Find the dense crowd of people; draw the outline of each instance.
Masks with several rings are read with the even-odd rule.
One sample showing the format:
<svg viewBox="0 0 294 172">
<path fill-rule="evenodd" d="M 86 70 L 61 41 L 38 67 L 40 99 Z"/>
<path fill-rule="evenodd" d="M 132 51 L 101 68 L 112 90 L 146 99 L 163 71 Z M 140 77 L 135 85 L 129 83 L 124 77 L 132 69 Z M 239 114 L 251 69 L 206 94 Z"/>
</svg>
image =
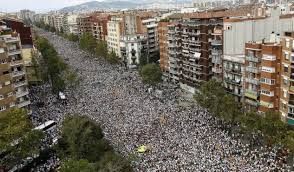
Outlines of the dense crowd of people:
<svg viewBox="0 0 294 172">
<path fill-rule="evenodd" d="M 116 150 L 127 157 L 134 157 L 132 164 L 136 171 L 158 171 L 162 172 L 183 171 L 291 171 L 289 166 L 285 162 L 285 157 L 277 156 L 278 148 L 272 148 L 264 147 L 251 149 L 248 144 L 243 143 L 238 135 L 231 136 L 223 129 L 225 124 L 212 116 L 204 109 L 193 103 L 189 103 L 189 99 L 182 97 L 183 92 L 168 85 L 162 85 L 152 91 L 142 83 L 137 71 L 127 71 L 120 67 L 108 64 L 103 58 L 97 58 L 86 52 L 79 49 L 78 45 L 50 33 L 44 33 L 59 54 L 78 74 L 80 81 L 79 86 L 73 90 L 66 90 L 67 104 L 62 104 L 57 95 L 51 94 L 49 85 L 37 86 L 32 88 L 33 120 L 36 125 L 49 120 L 56 120 L 60 125 L 66 114 L 77 114 L 89 116 L 102 126 L 105 136 L 109 140 Z M 146 146 L 149 151 L 140 154 L 136 151 L 140 145 Z M 156 89 L 164 90 L 161 96 L 156 95 Z M 42 102 L 44 106 L 37 106 L 38 102 Z"/>
</svg>

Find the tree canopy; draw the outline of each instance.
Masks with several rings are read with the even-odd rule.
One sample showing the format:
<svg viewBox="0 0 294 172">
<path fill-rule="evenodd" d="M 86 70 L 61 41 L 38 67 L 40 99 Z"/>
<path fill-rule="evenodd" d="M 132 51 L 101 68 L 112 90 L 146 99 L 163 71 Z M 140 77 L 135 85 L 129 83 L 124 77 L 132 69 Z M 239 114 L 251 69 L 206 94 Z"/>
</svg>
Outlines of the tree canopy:
<svg viewBox="0 0 294 172">
<path fill-rule="evenodd" d="M 92 53 L 94 53 L 97 46 L 96 40 L 92 34 L 93 33 L 86 32 L 82 34 L 80 38 L 80 48 L 88 51 Z"/>
<path fill-rule="evenodd" d="M 29 118 L 26 110 L 22 109 L 11 109 L 0 113 L 0 150 L 6 152 L 7 156 L 1 159 L 0 163 L 7 166 L 11 166 L 16 164 L 20 162 L 25 158 L 30 157 L 39 152 L 39 148 L 41 144 L 41 140 L 44 136 L 42 132 L 38 130 L 32 130 L 33 126 Z"/>
<path fill-rule="evenodd" d="M 68 171 L 91 171 L 99 171 L 104 172 L 108 171 L 119 172 L 133 172 L 129 162 L 124 158 L 116 154 L 107 140 L 103 136 L 102 130 L 98 124 L 92 120 L 87 117 L 75 115 L 66 118 L 63 123 L 62 130 L 62 137 L 60 138 L 56 147 L 57 152 L 64 161 L 61 167 L 61 171 L 67 172 Z"/>
<path fill-rule="evenodd" d="M 152 85 L 155 85 L 162 81 L 162 73 L 159 66 L 155 64 L 148 64 L 144 66 L 143 66 L 140 72 L 140 74 L 142 77 L 144 83 Z"/>
</svg>

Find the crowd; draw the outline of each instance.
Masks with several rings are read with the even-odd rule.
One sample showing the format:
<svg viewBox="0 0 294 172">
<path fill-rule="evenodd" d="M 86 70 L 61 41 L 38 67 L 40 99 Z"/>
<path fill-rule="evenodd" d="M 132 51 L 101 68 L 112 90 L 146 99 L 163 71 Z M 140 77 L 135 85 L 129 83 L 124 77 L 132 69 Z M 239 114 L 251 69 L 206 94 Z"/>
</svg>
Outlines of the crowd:
<svg viewBox="0 0 294 172">
<path fill-rule="evenodd" d="M 49 40 L 59 53 L 72 68 L 76 70 L 81 81 L 77 89 L 64 91 L 67 98 L 67 104 L 65 105 L 58 100 L 57 96 L 50 93 L 50 86 L 35 87 L 32 92 L 33 102 L 43 101 L 44 107 L 34 106 L 34 119 L 35 123 L 41 123 L 47 120 L 54 120 L 60 123 L 66 114 L 78 114 L 88 116 L 100 123 L 102 127 L 106 138 L 109 139 L 115 150 L 127 157 L 134 156 L 136 160 L 131 163 L 136 171 L 165 172 L 194 171 L 291 171 L 289 166 L 285 162 L 285 157 L 276 155 L 280 150 L 276 148 L 260 147 L 262 148 L 251 149 L 248 144 L 243 143 L 237 134 L 232 137 L 223 129 L 225 124 L 211 116 L 206 110 L 198 106 L 194 103 L 183 104 L 182 92 L 179 90 L 166 85 L 161 85 L 163 92 L 162 96 L 156 96 L 154 91 L 150 93 L 148 87 L 143 84 L 136 71 L 126 71 L 120 67 L 111 65 L 105 62 L 103 58 L 96 58 L 86 52 L 79 49 L 76 43 L 69 42 L 55 35 L 47 34 Z M 142 154 L 137 153 L 137 148 L 142 145 L 145 145 L 149 151 Z M 45 93 L 48 96 L 43 96 L 43 100 L 39 100 L 41 96 L 33 96 L 41 92 Z"/>
</svg>

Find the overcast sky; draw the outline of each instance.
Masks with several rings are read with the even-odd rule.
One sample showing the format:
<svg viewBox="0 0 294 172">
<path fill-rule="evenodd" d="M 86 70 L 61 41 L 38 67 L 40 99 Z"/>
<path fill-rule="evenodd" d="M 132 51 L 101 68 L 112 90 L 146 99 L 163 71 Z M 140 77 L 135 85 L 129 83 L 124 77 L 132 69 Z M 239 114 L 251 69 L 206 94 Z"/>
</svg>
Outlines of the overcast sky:
<svg viewBox="0 0 294 172">
<path fill-rule="evenodd" d="M 16 12 L 22 9 L 29 9 L 34 10 L 38 12 L 42 12 L 52 10 L 59 9 L 67 6 L 79 4 L 85 2 L 92 1 L 94 0 L 0 0 L 0 12 Z"/>
</svg>

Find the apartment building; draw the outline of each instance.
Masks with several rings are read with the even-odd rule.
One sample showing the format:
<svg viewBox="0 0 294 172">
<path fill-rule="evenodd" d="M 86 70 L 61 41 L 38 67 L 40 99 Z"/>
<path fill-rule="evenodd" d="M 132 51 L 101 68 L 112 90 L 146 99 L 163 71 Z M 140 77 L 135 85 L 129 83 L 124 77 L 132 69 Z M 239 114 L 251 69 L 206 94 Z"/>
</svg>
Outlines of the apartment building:
<svg viewBox="0 0 294 172">
<path fill-rule="evenodd" d="M 151 58 L 157 55 L 158 55 L 159 47 L 158 29 L 158 22 L 156 18 L 149 18 L 141 20 L 143 26 L 145 26 L 145 31 L 142 31 L 147 34 L 147 47 L 148 45 L 147 51 L 148 57 Z"/>
<path fill-rule="evenodd" d="M 82 15 L 78 17 L 77 17 L 78 33 L 79 35 L 83 35 L 82 34 L 87 32 L 92 33 L 92 16 L 86 16 Z"/>
<path fill-rule="evenodd" d="M 79 31 L 77 20 L 78 16 L 77 14 L 67 14 L 65 18 L 64 25 L 64 31 L 69 34 L 71 33 L 77 35 L 78 35 Z"/>
<path fill-rule="evenodd" d="M 281 7 L 276 6 L 274 7 L 257 7 L 259 8 L 252 7 L 252 9 L 249 16 L 245 16 L 231 17 L 224 18 L 223 40 L 224 44 L 223 49 L 223 66 L 227 66 L 231 65 L 235 67 L 231 68 L 224 68 L 224 73 L 232 73 L 236 75 L 242 75 L 243 69 L 244 64 L 245 66 L 245 43 L 250 42 L 259 42 L 263 40 L 266 42 L 270 42 L 270 35 L 274 32 L 278 37 L 282 33 L 286 31 L 294 31 L 294 21 L 293 14 L 285 14 Z M 235 96 L 237 100 L 242 101 L 242 94 L 238 94 L 244 92 L 243 87 L 243 79 L 241 79 L 241 83 L 235 84 L 222 80 L 227 89 L 228 93 L 229 93 Z M 235 68 L 238 69 L 236 74 Z"/>
<path fill-rule="evenodd" d="M 165 81 L 168 77 L 169 66 L 168 51 L 168 31 L 168 25 L 169 25 L 173 24 L 167 20 L 168 21 L 163 21 L 159 22 L 158 27 L 159 46 L 160 54 L 160 67 L 164 77 L 163 77 Z"/>
<path fill-rule="evenodd" d="M 195 89 L 199 88 L 203 82 L 206 82 L 214 76 L 222 77 L 222 65 L 221 61 L 222 51 L 222 17 L 214 17 L 211 12 L 207 14 L 200 14 L 194 18 L 183 19 L 179 22 L 168 26 L 168 48 L 169 70 L 169 80 L 175 83 L 179 83 L 181 87 L 193 93 L 195 92 Z M 214 60 L 212 64 L 212 58 L 215 59 Z M 213 74 L 213 66 L 215 70 Z"/>
<path fill-rule="evenodd" d="M 279 42 L 272 41 L 271 43 L 261 43 L 263 42 L 255 43 L 246 43 L 245 48 L 245 67 L 244 76 L 244 105 L 245 109 L 249 110 L 262 112 L 273 111 L 279 111 L 279 103 L 280 81 L 280 67 L 281 47 Z"/>
<path fill-rule="evenodd" d="M 56 31 L 60 32 L 63 28 L 64 31 L 64 24 L 63 26 L 64 19 L 64 15 L 62 14 L 57 14 L 52 16 L 54 17 L 52 18 L 53 22 L 53 26 L 56 30 Z"/>
<path fill-rule="evenodd" d="M 122 59 L 123 62 L 128 69 L 132 69 L 137 68 L 140 63 L 141 57 L 144 57 L 144 54 L 146 54 L 147 42 L 147 35 L 141 35 L 138 34 L 134 35 L 128 35 L 121 37 L 120 43 L 120 47 Z"/>
<path fill-rule="evenodd" d="M 92 17 L 93 21 L 92 28 L 93 35 L 97 40 L 98 41 L 107 41 L 107 34 L 108 36 L 107 29 L 107 23 L 110 19 L 111 18 L 110 15 L 106 14 L 99 14 L 97 15 L 93 15 Z"/>
<path fill-rule="evenodd" d="M 281 69 L 280 73 L 281 77 L 280 98 L 280 112 L 283 120 L 287 122 L 289 124 L 294 125 L 294 69 L 293 65 L 294 61 L 294 54 L 293 56 L 294 48 L 294 33 L 292 32 L 286 32 L 282 39 L 281 40 L 282 47 L 281 64 Z"/>
<path fill-rule="evenodd" d="M 12 18 L 4 18 L 3 21 L 4 21 L 6 26 L 10 28 L 14 31 L 15 31 L 20 34 L 19 35 L 21 40 L 21 44 L 24 45 L 28 45 L 32 46 L 33 44 L 31 29 L 31 27 L 24 25 L 24 23 L 20 20 L 19 20 Z"/>
<path fill-rule="evenodd" d="M 2 27 L 0 37 L 0 63 L 1 61 L 0 68 L 0 111 L 4 111 L 10 108 L 28 108 L 30 104 L 29 95 L 28 97 L 29 92 L 28 92 L 26 75 L 24 67 L 22 55 L 21 50 L 22 49 L 19 35 L 15 32 L 3 25 L 0 26 Z"/>
<path fill-rule="evenodd" d="M 120 57 L 121 57 L 120 44 L 120 38 L 122 34 L 122 17 L 117 16 L 113 16 L 110 21 L 107 22 L 107 32 L 108 34 L 107 39 L 108 51 L 113 51 Z"/>
</svg>

